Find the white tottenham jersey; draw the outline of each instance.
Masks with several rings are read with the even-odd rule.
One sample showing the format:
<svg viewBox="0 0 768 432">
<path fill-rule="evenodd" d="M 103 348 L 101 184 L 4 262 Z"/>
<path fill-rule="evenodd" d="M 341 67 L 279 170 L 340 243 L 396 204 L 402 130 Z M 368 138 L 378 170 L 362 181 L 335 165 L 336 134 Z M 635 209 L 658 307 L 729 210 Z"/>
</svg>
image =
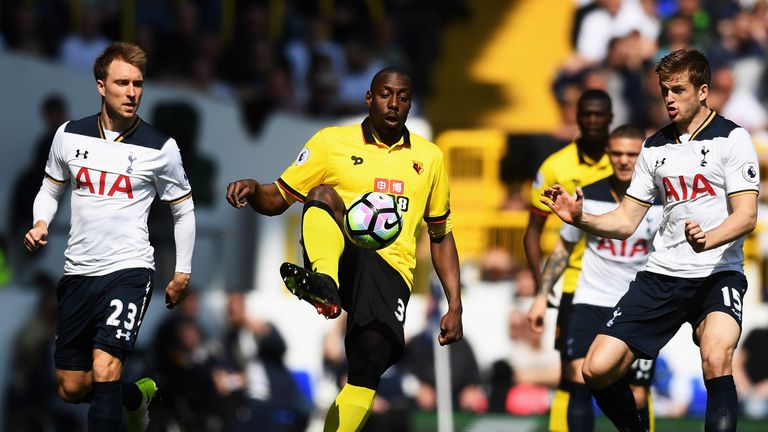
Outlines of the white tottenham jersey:
<svg viewBox="0 0 768 432">
<path fill-rule="evenodd" d="M 582 260 L 582 267 L 572 303 L 608 307 L 614 307 L 618 301 L 627 291 L 637 272 L 644 269 L 652 248 L 653 238 L 657 230 L 662 214 L 661 205 L 652 205 L 634 233 L 626 240 L 604 238 L 588 234 L 569 224 L 564 224 L 561 229 L 561 236 L 566 242 L 575 243 L 586 235 L 586 247 Z M 616 195 L 611 188 L 612 176 L 591 184 L 583 189 L 584 196 L 583 207 L 584 211 L 593 214 L 602 214 L 610 212 L 617 207 L 621 197 Z"/>
<path fill-rule="evenodd" d="M 67 122 L 58 129 L 53 140 L 46 167 L 46 178 L 58 184 L 71 183 L 71 223 L 64 272 L 68 274 L 95 276 L 107 274 L 125 268 L 154 268 L 153 247 L 149 244 L 147 221 L 150 205 L 157 194 L 162 201 L 173 203 L 179 202 L 191 196 L 191 190 L 183 168 L 179 149 L 175 141 L 138 118 L 132 126 L 113 140 L 106 139 L 98 114 L 75 121 Z"/>
<path fill-rule="evenodd" d="M 743 237 L 706 252 L 696 253 L 685 239 L 685 220 L 696 221 L 705 232 L 719 226 L 731 212 L 729 198 L 741 194 L 757 194 L 759 190 L 759 172 L 757 156 L 751 137 L 746 130 L 712 111 L 700 127 L 691 136 L 679 136 L 674 124 L 668 125 L 647 139 L 636 164 L 634 175 L 625 197 L 643 205 L 650 205 L 656 195 L 663 197 L 664 213 L 654 245 L 655 250 L 651 255 L 646 269 L 651 272 L 685 278 L 705 277 L 716 272 L 731 270 L 743 272 Z"/>
</svg>

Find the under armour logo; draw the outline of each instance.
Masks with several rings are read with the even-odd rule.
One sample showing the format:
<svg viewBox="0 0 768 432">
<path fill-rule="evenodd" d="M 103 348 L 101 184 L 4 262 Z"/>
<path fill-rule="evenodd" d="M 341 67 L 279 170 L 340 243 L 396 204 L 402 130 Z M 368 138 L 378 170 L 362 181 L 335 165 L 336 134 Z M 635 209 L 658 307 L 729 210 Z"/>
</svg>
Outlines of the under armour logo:
<svg viewBox="0 0 768 432">
<path fill-rule="evenodd" d="M 622 315 L 622 312 L 620 312 L 620 307 L 613 311 L 613 316 L 606 324 L 607 327 L 612 327 L 616 318 Z"/>
<path fill-rule="evenodd" d="M 702 147 L 701 152 L 701 153 L 703 156 L 703 157 L 700 163 L 700 166 L 704 167 L 707 165 L 706 156 L 709 152 L 705 147 Z"/>
<path fill-rule="evenodd" d="M 81 153 L 81 151 L 82 150 L 78 149 L 76 151 L 76 158 L 80 158 L 82 156 L 83 159 L 87 159 L 87 156 L 89 152 L 87 150 Z"/>
<path fill-rule="evenodd" d="M 137 158 L 132 154 L 134 153 L 131 153 L 128 155 L 129 165 L 126 169 L 127 174 L 131 174 L 133 171 L 132 165 L 135 160 L 137 160 Z"/>
<path fill-rule="evenodd" d="M 657 168 L 665 164 L 666 158 L 662 158 L 662 159 L 659 160 L 659 159 L 656 160 L 654 168 Z"/>
<path fill-rule="evenodd" d="M 353 165 L 358 165 L 362 164 L 364 160 L 363 159 L 362 157 L 354 156 L 355 155 L 351 156 L 351 160 L 353 161 Z"/>
<path fill-rule="evenodd" d="M 127 341 L 130 341 L 130 337 L 131 335 L 130 331 L 127 331 L 123 332 L 122 329 L 118 329 L 116 332 L 116 338 L 119 339 L 123 338 Z"/>
</svg>

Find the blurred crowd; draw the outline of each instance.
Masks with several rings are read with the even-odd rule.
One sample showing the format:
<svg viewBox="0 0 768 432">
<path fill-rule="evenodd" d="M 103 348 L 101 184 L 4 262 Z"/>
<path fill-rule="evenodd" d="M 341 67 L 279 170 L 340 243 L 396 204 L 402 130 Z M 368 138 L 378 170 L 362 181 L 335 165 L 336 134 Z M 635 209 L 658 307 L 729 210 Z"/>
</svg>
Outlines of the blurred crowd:
<svg viewBox="0 0 768 432">
<path fill-rule="evenodd" d="M 612 98 L 614 118 L 612 126 L 632 123 L 653 132 L 669 122 L 654 71 L 657 61 L 673 50 L 688 47 L 696 48 L 705 53 L 711 63 L 713 75 L 707 105 L 750 131 L 756 138 L 765 139 L 768 126 L 768 69 L 764 66 L 768 51 L 768 1 L 762 0 L 581 0 L 575 16 L 572 34 L 573 53 L 562 66 L 554 85 L 555 95 L 562 108 L 565 126 L 555 134 L 569 141 L 577 132 L 575 121 L 576 100 L 585 88 L 598 88 L 607 91 Z"/>
<path fill-rule="evenodd" d="M 442 30 L 449 21 L 472 14 L 469 2 L 454 0 L 227 1 L 223 0 L 125 1 L 14 0 L 0 2 L 0 47 L 87 70 L 98 53 L 113 40 L 134 40 L 148 52 L 149 81 L 183 87 L 215 100 L 239 105 L 246 129 L 257 134 L 265 118 L 276 109 L 311 116 L 335 117 L 367 112 L 362 99 L 373 73 L 386 65 L 400 66 L 413 77 L 417 114 L 429 93 L 433 67 L 439 54 Z M 691 46 L 706 52 L 714 70 L 708 105 L 750 131 L 756 141 L 768 141 L 768 0 L 577 0 L 572 33 L 573 53 L 562 65 L 552 86 L 563 119 L 557 131 L 531 141 L 551 151 L 577 137 L 576 101 L 584 89 L 600 88 L 612 95 L 615 125 L 631 123 L 652 131 L 669 122 L 654 71 L 657 60 L 674 49 Z M 288 343 L 273 324 L 248 314 L 244 292 L 230 292 L 226 304 L 226 323 L 218 334 L 208 335 L 200 324 L 198 296 L 193 295 L 153 333 L 142 336 L 153 341 L 152 347 L 129 358 L 128 374 L 156 376 L 164 399 L 153 408 L 153 430 L 218 431 L 258 430 L 303 431 L 323 405 L 305 374 L 290 370 L 282 360 Z M 502 412 L 517 415 L 544 414 L 559 378 L 559 357 L 543 338 L 529 329 L 524 314 L 535 289 L 530 274 L 504 250 L 490 250 L 478 265 L 479 281 L 511 287 L 516 300 L 506 319 L 509 353 L 486 368 L 476 358 L 472 344 L 488 342 L 468 339 L 451 347 L 453 409 L 475 413 Z M 80 408 L 62 404 L 55 395 L 51 346 L 55 325 L 55 281 L 37 275 L 28 281 L 42 292 L 38 308 L 21 330 L 12 357 L 14 376 L 6 389 L 6 430 L 80 430 L 85 416 Z M 434 295 L 427 289 L 427 325 L 423 334 L 411 335 L 405 359 L 385 374 L 367 431 L 413 430 L 408 412 L 435 409 L 436 395 L 431 346 L 434 335 Z M 745 414 L 754 417 L 768 416 L 768 330 L 760 328 L 746 335 L 735 361 L 734 373 Z M 703 386 L 667 372 L 662 358 L 655 382 L 659 414 L 670 416 L 702 415 Z M 42 108 L 51 128 L 42 137 L 28 177 L 39 178 L 53 131 L 68 116 L 64 102 L 53 98 Z M 323 356 L 327 379 L 333 386 L 343 383 L 342 320 L 335 331 L 327 335 Z M 24 212 L 12 221 L 14 235 L 26 225 L 34 193 L 26 191 L 13 199 Z M 212 174 L 213 166 L 201 156 L 196 172 Z M 506 170 L 530 179 L 536 166 Z M 525 208 L 528 196 L 516 195 L 518 202 L 504 204 L 510 208 Z M 204 204 L 207 186 L 192 185 Z M 515 162 L 531 164 L 527 157 Z"/>
<path fill-rule="evenodd" d="M 264 0 L 226 1 L 222 0 L 156 1 L 145 0 L 131 1 L 116 0 L 92 1 L 47 0 L 43 1 L 5 1 L 0 4 L 1 43 L 8 49 L 57 61 L 73 68 L 89 69 L 97 55 L 113 40 L 133 40 L 146 51 L 149 58 L 147 75 L 151 81 L 187 88 L 221 101 L 239 104 L 247 128 L 256 134 L 266 116 L 277 109 L 314 116 L 340 116 L 367 112 L 362 99 L 374 73 L 386 65 L 398 66 L 410 74 L 420 97 L 427 93 L 434 60 L 439 52 L 441 30 L 446 21 L 466 14 L 464 0 L 375 0 L 363 2 L 354 0 L 332 1 L 292 0 L 276 2 Z"/>
</svg>

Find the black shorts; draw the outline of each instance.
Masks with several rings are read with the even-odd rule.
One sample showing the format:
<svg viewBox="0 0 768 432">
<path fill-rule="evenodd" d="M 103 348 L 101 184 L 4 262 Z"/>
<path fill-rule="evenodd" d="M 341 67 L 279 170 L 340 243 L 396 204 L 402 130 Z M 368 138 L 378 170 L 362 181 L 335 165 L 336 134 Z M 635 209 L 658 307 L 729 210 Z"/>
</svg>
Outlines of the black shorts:
<svg viewBox="0 0 768 432">
<path fill-rule="evenodd" d="M 401 358 L 405 347 L 404 327 L 407 307 L 410 296 L 410 290 L 402 276 L 376 252 L 358 247 L 347 242 L 339 263 L 339 278 L 342 307 L 348 312 L 347 335 L 359 329 L 366 328 L 377 330 L 392 340 L 399 349 L 399 355 L 395 355 L 394 362 Z"/>
<path fill-rule="evenodd" d="M 641 358 L 655 358 L 659 352 L 675 334 L 683 323 L 689 322 L 693 329 L 693 340 L 698 345 L 695 333 L 698 326 L 709 313 L 717 311 L 725 313 L 733 317 L 740 327 L 742 322 L 742 299 L 747 289 L 747 282 L 744 274 L 736 271 L 726 271 L 715 273 L 703 278 L 682 278 L 641 271 L 630 285 L 628 292 L 621 298 L 611 315 L 599 332 L 620 339 L 637 351 Z"/>
<path fill-rule="evenodd" d="M 97 348 L 107 352 L 123 361 L 134 345 L 145 313 L 151 299 L 153 270 L 144 268 L 133 268 L 121 270 L 102 276 L 65 275 L 60 281 L 57 289 L 58 307 L 57 333 L 54 358 L 56 368 L 64 370 L 87 371 L 92 369 L 92 350 Z"/>
<path fill-rule="evenodd" d="M 567 347 L 566 344 L 569 331 L 569 325 L 571 321 L 571 317 L 573 305 L 572 304 L 574 293 L 562 293 L 558 309 L 555 332 L 554 347 L 556 349 L 560 352 L 562 360 L 566 358 Z"/>
<path fill-rule="evenodd" d="M 611 318 L 614 308 L 582 304 L 576 304 L 571 307 L 571 318 L 568 328 L 568 334 L 566 340 L 565 358 L 569 361 L 585 357 L 600 328 Z M 655 359 L 637 359 L 631 366 L 626 375 L 628 382 L 635 385 L 650 387 L 655 369 Z"/>
</svg>

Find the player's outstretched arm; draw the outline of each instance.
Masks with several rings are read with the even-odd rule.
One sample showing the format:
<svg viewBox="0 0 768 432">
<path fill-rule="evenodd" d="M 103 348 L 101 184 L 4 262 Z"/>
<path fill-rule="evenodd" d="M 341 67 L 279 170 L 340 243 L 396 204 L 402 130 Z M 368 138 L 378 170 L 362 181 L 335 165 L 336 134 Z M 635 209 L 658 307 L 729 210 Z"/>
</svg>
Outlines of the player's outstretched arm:
<svg viewBox="0 0 768 432">
<path fill-rule="evenodd" d="M 453 234 L 449 233 L 438 238 L 431 238 L 431 256 L 434 267 L 443 287 L 448 303 L 448 310 L 440 322 L 440 333 L 437 338 L 440 345 L 447 345 L 463 339 L 462 308 L 460 285 L 460 275 L 458 255 Z"/>
<path fill-rule="evenodd" d="M 617 208 L 610 212 L 599 215 L 582 212 L 583 194 L 580 188 L 576 188 L 576 198 L 572 197 L 562 186 L 556 185 L 550 188 L 546 188 L 542 194 L 541 202 L 546 205 L 565 222 L 575 226 L 592 235 L 617 239 L 625 239 L 632 235 L 646 214 L 648 207 L 629 199 L 623 199 Z"/>
<path fill-rule="evenodd" d="M 554 186 L 545 188 L 541 195 L 540 202 L 548 206 L 560 219 L 569 224 L 576 225 L 581 219 L 583 214 L 582 210 L 583 204 L 583 194 L 581 188 L 576 187 L 576 197 L 571 196 L 561 185 L 555 184 Z"/>
<path fill-rule="evenodd" d="M 701 252 L 712 249 L 733 241 L 753 231 L 757 222 L 757 193 L 749 193 L 731 197 L 729 200 L 732 208 L 732 212 L 720 225 L 706 232 L 702 228 L 697 222 L 690 220 L 686 221 L 685 226 L 685 233 L 686 239 L 695 252 Z"/>
<path fill-rule="evenodd" d="M 548 302 L 548 297 L 551 293 L 557 281 L 566 269 L 568 261 L 573 249 L 574 244 L 566 241 L 560 236 L 542 271 L 541 281 L 538 286 L 538 291 L 533 303 L 530 308 L 527 316 L 529 324 L 532 330 L 537 333 L 542 333 L 544 326 L 544 318 L 546 313 Z"/>
<path fill-rule="evenodd" d="M 270 216 L 282 214 L 290 205 L 283 197 L 274 183 L 264 185 L 252 179 L 242 179 L 230 183 L 227 187 L 226 198 L 230 205 L 238 209 L 245 207 L 247 203 L 258 213 Z"/>
</svg>

